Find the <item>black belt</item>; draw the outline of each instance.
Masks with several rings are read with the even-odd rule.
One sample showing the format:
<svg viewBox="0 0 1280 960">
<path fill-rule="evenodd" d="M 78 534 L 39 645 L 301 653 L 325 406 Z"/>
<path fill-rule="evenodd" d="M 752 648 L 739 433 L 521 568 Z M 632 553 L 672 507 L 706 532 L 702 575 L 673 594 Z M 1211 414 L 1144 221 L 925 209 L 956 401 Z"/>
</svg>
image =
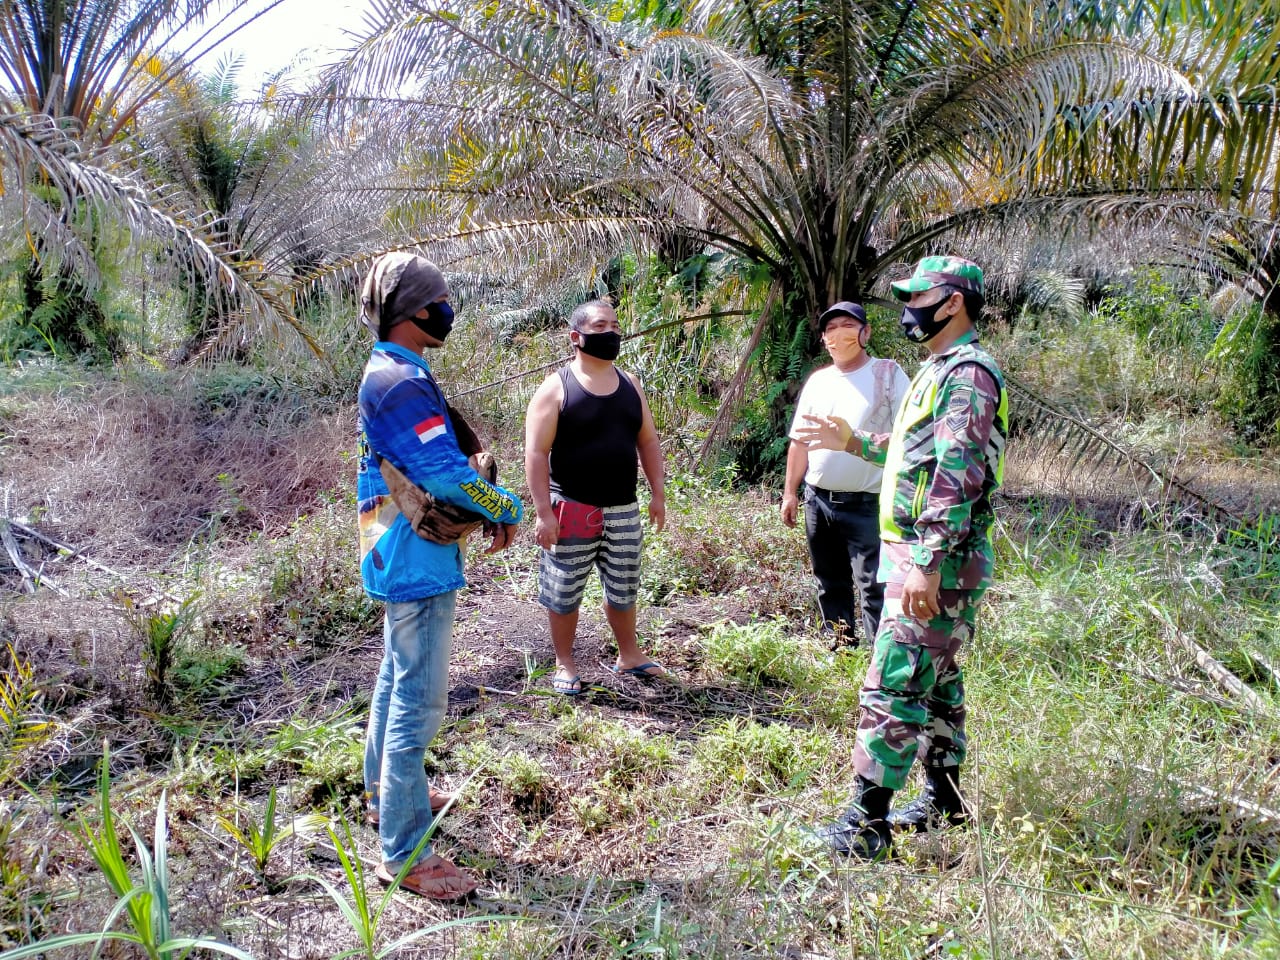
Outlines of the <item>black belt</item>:
<svg viewBox="0 0 1280 960">
<path fill-rule="evenodd" d="M 831 504 L 847 504 L 878 503 L 879 497 L 879 492 L 839 491 L 834 491 L 814 486 L 807 485 L 813 495 Z"/>
</svg>

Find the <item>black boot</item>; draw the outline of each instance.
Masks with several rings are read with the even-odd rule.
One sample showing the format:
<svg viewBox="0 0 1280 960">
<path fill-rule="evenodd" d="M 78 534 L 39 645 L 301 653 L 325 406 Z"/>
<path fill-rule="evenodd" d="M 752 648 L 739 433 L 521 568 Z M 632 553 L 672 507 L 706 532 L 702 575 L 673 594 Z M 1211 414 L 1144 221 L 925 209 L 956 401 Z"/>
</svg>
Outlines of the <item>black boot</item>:
<svg viewBox="0 0 1280 960">
<path fill-rule="evenodd" d="M 958 780 L 959 768 L 929 768 L 925 769 L 925 786 L 919 797 L 900 808 L 892 810 L 885 819 L 893 829 L 913 831 L 932 831 L 965 824 L 969 819 L 958 790 Z"/>
<path fill-rule="evenodd" d="M 857 793 L 850 807 L 838 820 L 817 830 L 816 835 L 834 852 L 870 861 L 886 860 L 892 858 L 892 832 L 885 819 L 888 814 L 893 791 L 858 776 L 857 781 Z"/>
</svg>

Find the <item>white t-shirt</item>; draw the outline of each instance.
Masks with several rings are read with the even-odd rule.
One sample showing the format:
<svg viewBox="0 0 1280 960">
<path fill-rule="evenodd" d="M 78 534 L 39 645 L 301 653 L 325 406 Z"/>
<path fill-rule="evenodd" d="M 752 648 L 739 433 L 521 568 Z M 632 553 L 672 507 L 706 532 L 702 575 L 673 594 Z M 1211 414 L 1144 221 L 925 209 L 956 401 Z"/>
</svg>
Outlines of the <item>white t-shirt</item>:
<svg viewBox="0 0 1280 960">
<path fill-rule="evenodd" d="M 856 370 L 846 374 L 831 365 L 816 370 L 808 378 L 798 398 L 790 435 L 793 440 L 802 415 L 839 416 L 848 421 L 853 429 L 881 433 L 890 433 L 894 416 L 910 386 L 909 379 L 897 363 L 887 359 L 873 359 Z M 851 454 L 823 449 L 808 448 L 808 468 L 804 478 L 807 484 L 829 490 L 845 492 L 879 492 L 883 469 Z"/>
</svg>

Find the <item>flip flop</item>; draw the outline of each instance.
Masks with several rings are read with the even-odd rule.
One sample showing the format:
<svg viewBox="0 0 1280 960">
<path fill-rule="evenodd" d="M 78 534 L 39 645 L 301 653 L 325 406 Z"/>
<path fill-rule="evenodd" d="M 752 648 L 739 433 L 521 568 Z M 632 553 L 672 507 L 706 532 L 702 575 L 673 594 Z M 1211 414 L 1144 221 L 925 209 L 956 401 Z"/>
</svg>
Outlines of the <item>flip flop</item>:
<svg viewBox="0 0 1280 960">
<path fill-rule="evenodd" d="M 553 679 L 553 689 L 558 693 L 565 696 L 574 697 L 581 695 L 583 691 L 580 676 L 567 677 L 563 677 L 557 674 Z"/>
<path fill-rule="evenodd" d="M 624 674 L 640 678 L 655 679 L 666 676 L 667 672 L 660 664 L 651 661 L 634 667 L 624 668 L 619 668 L 615 665 L 609 668 L 614 673 L 620 675 Z M 655 668 L 661 672 L 650 672 Z"/>
<path fill-rule="evenodd" d="M 467 899 L 477 888 L 479 884 L 457 868 L 453 863 L 438 856 L 433 856 L 416 864 L 401 880 L 399 888 L 436 901 L 449 902 Z M 375 870 L 376 878 L 385 885 L 394 883 L 394 874 L 385 863 L 380 863 Z"/>
</svg>

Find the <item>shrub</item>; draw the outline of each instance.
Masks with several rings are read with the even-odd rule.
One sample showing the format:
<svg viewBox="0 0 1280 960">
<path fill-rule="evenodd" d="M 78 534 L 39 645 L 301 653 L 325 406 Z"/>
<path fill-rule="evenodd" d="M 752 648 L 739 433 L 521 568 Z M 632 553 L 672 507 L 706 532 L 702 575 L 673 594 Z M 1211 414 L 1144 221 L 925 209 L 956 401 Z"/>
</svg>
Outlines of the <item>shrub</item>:
<svg viewBox="0 0 1280 960">
<path fill-rule="evenodd" d="M 1257 306 L 1239 312 L 1225 323 L 1209 357 L 1222 373 L 1225 382 L 1217 399 L 1217 409 L 1248 443 L 1263 445 L 1280 443 L 1280 317 L 1263 313 Z"/>
<path fill-rule="evenodd" d="M 744 624 L 722 623 L 714 627 L 706 642 L 706 660 L 726 675 L 754 687 L 775 684 L 802 689 L 813 688 L 821 678 L 822 670 L 818 668 L 808 643 L 797 635 L 793 624 L 780 620 L 769 620 Z"/>
</svg>

